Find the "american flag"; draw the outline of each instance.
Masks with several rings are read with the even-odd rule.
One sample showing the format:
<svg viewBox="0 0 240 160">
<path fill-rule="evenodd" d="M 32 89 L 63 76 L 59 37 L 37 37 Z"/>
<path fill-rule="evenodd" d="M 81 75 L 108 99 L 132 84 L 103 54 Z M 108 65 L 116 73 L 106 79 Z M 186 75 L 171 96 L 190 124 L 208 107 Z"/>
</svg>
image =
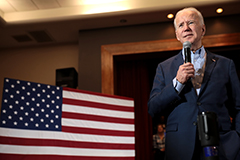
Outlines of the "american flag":
<svg viewBox="0 0 240 160">
<path fill-rule="evenodd" d="M 47 159 L 56 160 L 73 160 L 77 159 L 86 160 L 135 160 L 135 137 L 134 114 L 134 103 L 133 99 L 124 97 L 106 95 L 98 93 L 48 85 L 37 83 L 5 78 L 4 84 L 0 122 L 0 160 L 18 160 L 22 159 L 29 160 Z"/>
</svg>

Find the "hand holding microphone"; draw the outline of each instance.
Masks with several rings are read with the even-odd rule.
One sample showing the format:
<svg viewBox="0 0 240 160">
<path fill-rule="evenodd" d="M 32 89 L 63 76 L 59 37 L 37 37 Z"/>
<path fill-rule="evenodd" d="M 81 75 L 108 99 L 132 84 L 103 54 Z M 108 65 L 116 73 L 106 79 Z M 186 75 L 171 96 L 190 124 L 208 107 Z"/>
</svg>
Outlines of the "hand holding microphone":
<svg viewBox="0 0 240 160">
<path fill-rule="evenodd" d="M 182 65 L 180 65 L 178 70 L 176 78 L 179 82 L 183 84 L 187 82 L 189 79 L 194 77 L 195 70 L 193 64 L 191 62 L 191 50 L 190 52 L 191 47 L 191 43 L 188 41 L 187 41 L 183 43 L 183 52 L 185 59 L 185 63 Z M 189 62 L 191 63 L 188 63 Z"/>
</svg>

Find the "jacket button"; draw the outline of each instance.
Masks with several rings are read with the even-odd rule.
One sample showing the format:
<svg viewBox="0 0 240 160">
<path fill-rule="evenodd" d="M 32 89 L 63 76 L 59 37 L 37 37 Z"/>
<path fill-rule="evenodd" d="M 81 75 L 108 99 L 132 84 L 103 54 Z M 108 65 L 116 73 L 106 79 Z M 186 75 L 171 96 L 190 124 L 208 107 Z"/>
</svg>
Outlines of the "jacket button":
<svg viewBox="0 0 240 160">
<path fill-rule="evenodd" d="M 201 104 L 201 102 L 197 102 L 197 105 L 200 106 Z"/>
<path fill-rule="evenodd" d="M 197 122 L 193 122 L 193 125 L 196 126 L 197 124 Z"/>
</svg>

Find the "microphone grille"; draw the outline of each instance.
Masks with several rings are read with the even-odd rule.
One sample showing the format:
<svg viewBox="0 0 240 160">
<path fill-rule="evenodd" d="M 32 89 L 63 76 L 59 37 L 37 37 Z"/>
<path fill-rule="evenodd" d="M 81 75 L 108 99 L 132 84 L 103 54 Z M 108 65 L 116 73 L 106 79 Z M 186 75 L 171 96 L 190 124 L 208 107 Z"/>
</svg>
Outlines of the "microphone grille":
<svg viewBox="0 0 240 160">
<path fill-rule="evenodd" d="M 189 41 L 185 41 L 183 44 L 183 48 L 191 48 L 191 43 Z"/>
</svg>

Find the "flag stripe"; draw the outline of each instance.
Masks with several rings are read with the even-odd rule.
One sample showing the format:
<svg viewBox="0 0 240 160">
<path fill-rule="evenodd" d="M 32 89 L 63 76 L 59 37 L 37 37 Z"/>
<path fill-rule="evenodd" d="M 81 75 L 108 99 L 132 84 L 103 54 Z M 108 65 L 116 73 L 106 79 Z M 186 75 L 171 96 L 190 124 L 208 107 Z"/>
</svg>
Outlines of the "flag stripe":
<svg viewBox="0 0 240 160">
<path fill-rule="evenodd" d="M 92 149 L 86 148 L 88 149 L 80 148 L 60 147 L 55 147 L 57 146 L 52 147 L 46 146 L 33 146 L 13 145 L 8 145 L 0 144 L 0 149 L 1 147 L 0 153 L 6 153 L 11 154 L 9 153 L 16 154 L 28 154 L 33 155 L 31 154 L 39 155 L 37 154 L 46 155 L 64 155 L 83 156 L 95 156 L 118 157 L 123 157 L 127 156 L 128 157 L 132 156 L 133 157 L 135 155 L 134 150 L 127 150 L 107 149 Z"/>
<path fill-rule="evenodd" d="M 63 104 L 62 109 L 63 112 L 80 113 L 84 114 L 95 115 L 109 117 L 125 118 L 128 119 L 134 119 L 134 112 L 118 111 L 111 110 L 105 109 L 101 109 L 89 107 L 78 105 L 80 106 L 75 105 Z"/>
<path fill-rule="evenodd" d="M 62 129 L 63 132 L 75 133 L 84 134 L 102 135 L 105 136 L 123 136 L 130 137 L 135 135 L 135 132 L 127 131 L 114 131 L 110 130 L 96 129 L 85 128 L 75 127 L 71 127 L 63 126 Z"/>
<path fill-rule="evenodd" d="M 134 149 L 135 147 L 135 145 L 134 144 L 128 145 L 130 144 L 122 144 L 106 143 L 102 143 L 84 142 L 72 142 L 61 140 L 52 140 L 42 139 L 40 142 L 39 139 L 23 138 L 17 138 L 1 136 L 0 139 L 0 144 L 10 144 L 28 146 L 53 146 L 64 147 L 81 148 L 85 148 L 104 149 Z"/>
<path fill-rule="evenodd" d="M 49 160 L 124 160 L 135 160 L 135 157 L 102 157 L 84 156 L 68 156 L 50 155 L 31 155 L 13 154 L 1 154 L 0 152 L 0 157 L 4 160 L 23 160 L 21 159 L 28 160 L 41 160 L 45 159 Z"/>
<path fill-rule="evenodd" d="M 92 121 L 105 122 L 115 123 L 130 124 L 134 124 L 134 119 L 125 119 L 121 118 L 107 117 L 103 116 L 91 115 L 86 114 L 76 113 L 63 112 L 62 115 L 63 118 L 75 119 L 82 120 L 88 120 Z"/>
<path fill-rule="evenodd" d="M 134 125 L 128 124 L 111 123 L 105 122 L 92 121 L 84 120 L 79 120 L 64 118 L 62 118 L 62 125 L 65 126 L 74 127 L 91 128 L 100 129 L 98 128 L 109 130 L 127 131 L 134 131 Z"/>
<path fill-rule="evenodd" d="M 109 110 L 124 111 L 133 112 L 134 110 L 134 108 L 132 107 L 121 106 L 118 104 L 113 105 L 111 104 L 98 103 L 96 102 L 86 101 L 79 99 L 72 99 L 64 97 L 63 99 L 63 103 L 66 104 L 74 105 L 83 106 L 88 106 L 94 108 L 109 109 Z"/>
<path fill-rule="evenodd" d="M 64 140 L 73 141 L 91 142 L 104 143 L 109 143 L 134 144 L 135 142 L 135 137 L 114 136 L 109 136 L 81 134 L 69 133 L 61 132 L 55 131 L 57 132 L 44 131 L 28 130 L 14 129 L 2 128 L 0 127 L 1 133 L 0 131 L 0 136 L 15 137 L 25 138 L 44 139 Z"/>
<path fill-rule="evenodd" d="M 89 101 L 92 102 L 92 101 L 105 104 L 119 105 L 123 106 L 134 107 L 134 102 L 132 98 L 123 97 L 108 95 L 106 95 L 98 93 L 93 93 L 95 92 L 88 93 L 88 91 L 82 91 L 74 89 L 67 88 L 63 87 L 63 97 L 73 99 L 80 99 L 85 101 Z"/>
</svg>

